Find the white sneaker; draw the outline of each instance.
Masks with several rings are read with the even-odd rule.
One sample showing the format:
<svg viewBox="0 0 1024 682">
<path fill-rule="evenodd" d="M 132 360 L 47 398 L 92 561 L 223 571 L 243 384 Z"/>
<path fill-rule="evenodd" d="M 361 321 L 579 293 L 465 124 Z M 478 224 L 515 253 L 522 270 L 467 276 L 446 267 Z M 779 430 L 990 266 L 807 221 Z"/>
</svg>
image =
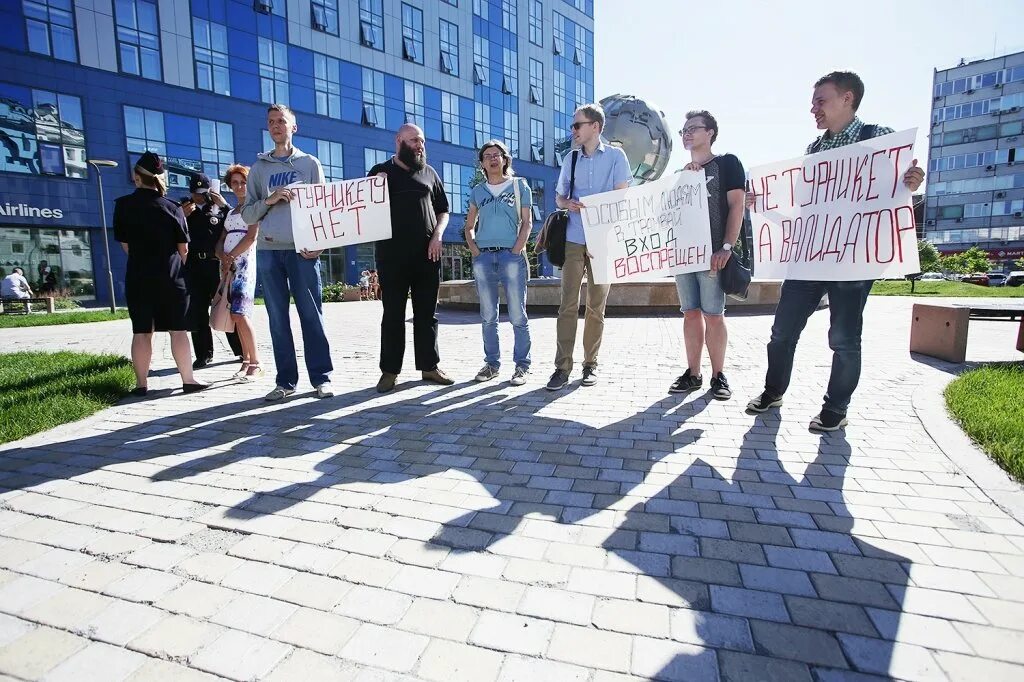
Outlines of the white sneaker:
<svg viewBox="0 0 1024 682">
<path fill-rule="evenodd" d="M 483 382 L 491 380 L 498 376 L 499 369 L 486 363 L 477 374 L 475 378 L 476 382 Z"/>
<path fill-rule="evenodd" d="M 527 375 L 530 371 L 526 368 L 517 366 L 515 369 L 509 384 L 516 386 L 520 386 L 525 384 L 527 380 Z"/>
<path fill-rule="evenodd" d="M 282 400 L 295 393 L 295 389 L 291 389 L 277 386 L 263 398 L 264 400 L 270 402 Z"/>
<path fill-rule="evenodd" d="M 319 399 L 323 399 L 333 397 L 334 393 L 330 381 L 323 383 L 316 387 L 316 397 Z"/>
</svg>

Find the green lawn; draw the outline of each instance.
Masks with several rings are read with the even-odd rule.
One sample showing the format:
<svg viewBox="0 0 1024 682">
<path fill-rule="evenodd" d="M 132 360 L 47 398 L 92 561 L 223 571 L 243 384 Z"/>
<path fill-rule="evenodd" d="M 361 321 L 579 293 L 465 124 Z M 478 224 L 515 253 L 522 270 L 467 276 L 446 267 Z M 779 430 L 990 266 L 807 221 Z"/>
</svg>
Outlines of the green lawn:
<svg viewBox="0 0 1024 682">
<path fill-rule="evenodd" d="M 975 441 L 1003 468 L 1019 481 L 1024 482 L 1024 363 L 1015 363 L 987 366 L 964 373 L 946 388 L 945 393 L 947 407 L 969 436 Z"/>
<path fill-rule="evenodd" d="M 915 289 L 915 293 L 911 295 L 911 283 L 907 281 L 886 281 L 880 280 L 875 282 L 871 294 L 875 295 L 892 296 L 951 297 L 993 297 L 1024 298 L 1024 286 L 1012 287 L 987 287 L 953 281 L 917 281 Z"/>
<path fill-rule="evenodd" d="M 99 322 L 128 318 L 128 310 L 118 310 L 112 314 L 107 310 L 82 310 L 73 312 L 46 314 L 48 313 L 33 313 L 26 315 L 18 314 L 0 316 L 0 329 L 9 328 L 42 326 Z"/>
<path fill-rule="evenodd" d="M 88 354 L 63 351 L 58 353 L 22 352 L 0 355 L 0 444 L 11 441 L 86 417 L 117 402 L 131 390 L 136 380 L 130 361 L 121 356 Z"/>
</svg>

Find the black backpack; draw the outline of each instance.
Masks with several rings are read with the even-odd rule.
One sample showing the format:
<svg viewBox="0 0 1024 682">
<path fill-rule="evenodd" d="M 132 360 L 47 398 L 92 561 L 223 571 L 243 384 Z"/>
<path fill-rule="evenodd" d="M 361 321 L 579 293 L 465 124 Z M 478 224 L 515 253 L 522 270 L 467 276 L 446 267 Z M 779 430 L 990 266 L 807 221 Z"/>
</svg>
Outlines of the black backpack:
<svg viewBox="0 0 1024 682">
<path fill-rule="evenodd" d="M 557 267 L 563 267 L 566 259 L 566 245 L 568 221 L 568 210 L 558 209 L 548 215 L 537 242 L 537 251 L 547 251 L 549 261 Z M 574 190 L 574 182 L 575 170 L 578 158 L 578 150 L 573 150 L 572 155 L 569 191 L 568 196 L 571 200 Z"/>
</svg>

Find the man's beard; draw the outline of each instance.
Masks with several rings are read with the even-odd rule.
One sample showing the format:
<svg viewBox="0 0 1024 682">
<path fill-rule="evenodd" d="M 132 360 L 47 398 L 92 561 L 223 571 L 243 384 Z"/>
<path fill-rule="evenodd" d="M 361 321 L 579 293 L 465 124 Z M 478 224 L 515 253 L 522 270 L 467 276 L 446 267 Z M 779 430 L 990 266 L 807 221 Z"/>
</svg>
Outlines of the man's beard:
<svg viewBox="0 0 1024 682">
<path fill-rule="evenodd" d="M 426 151 L 419 154 L 411 147 L 405 143 L 401 141 L 398 155 L 398 159 L 407 166 L 417 171 L 425 169 L 426 164 Z"/>
</svg>

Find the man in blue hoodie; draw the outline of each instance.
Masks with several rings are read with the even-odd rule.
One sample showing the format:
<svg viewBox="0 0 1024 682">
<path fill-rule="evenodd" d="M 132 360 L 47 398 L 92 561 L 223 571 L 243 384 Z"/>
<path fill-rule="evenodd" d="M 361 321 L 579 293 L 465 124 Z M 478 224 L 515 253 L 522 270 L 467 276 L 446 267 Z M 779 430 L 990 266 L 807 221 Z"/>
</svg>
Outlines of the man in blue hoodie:
<svg viewBox="0 0 1024 682">
<path fill-rule="evenodd" d="M 294 298 L 302 330 L 305 364 L 318 399 L 334 396 L 329 376 L 333 369 L 328 341 L 324 330 L 322 310 L 322 286 L 318 256 L 322 251 L 295 251 L 289 203 L 295 196 L 289 186 L 296 183 L 314 184 L 326 181 L 318 158 L 307 154 L 293 146 L 292 138 L 297 129 L 295 114 L 286 105 L 274 104 L 268 108 L 268 129 L 275 146 L 273 151 L 260 154 L 249 172 L 245 203 L 240 213 L 247 224 L 260 224 L 257 252 L 257 273 L 263 288 L 277 370 L 276 387 L 264 397 L 268 401 L 282 400 L 295 392 L 298 379 L 298 369 L 290 323 L 289 300 Z"/>
</svg>

